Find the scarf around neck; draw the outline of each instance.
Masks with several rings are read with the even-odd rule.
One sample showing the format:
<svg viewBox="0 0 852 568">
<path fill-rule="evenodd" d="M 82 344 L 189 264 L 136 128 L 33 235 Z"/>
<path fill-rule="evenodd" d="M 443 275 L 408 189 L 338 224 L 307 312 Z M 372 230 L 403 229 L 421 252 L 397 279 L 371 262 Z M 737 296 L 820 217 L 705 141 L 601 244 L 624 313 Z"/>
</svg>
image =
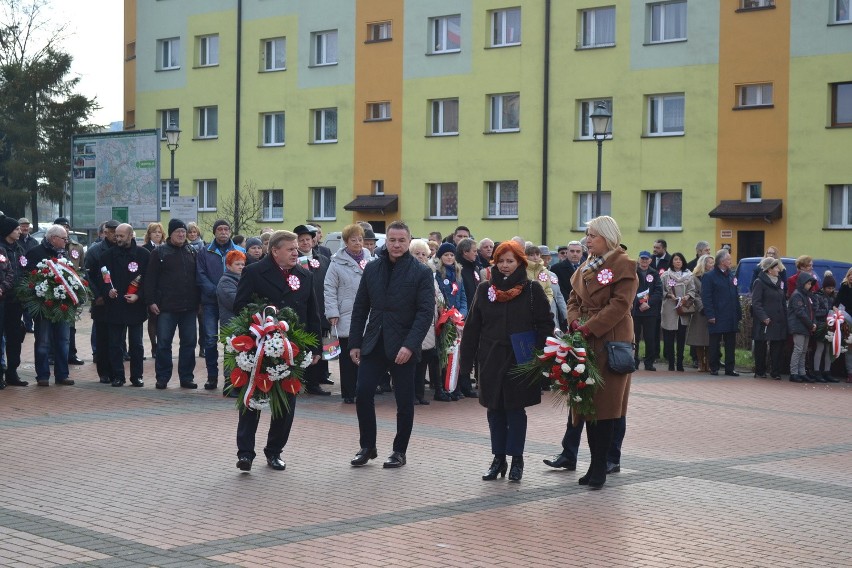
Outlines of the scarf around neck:
<svg viewBox="0 0 852 568">
<path fill-rule="evenodd" d="M 491 283 L 495 290 L 497 302 L 506 302 L 512 300 L 520 294 L 528 281 L 526 274 L 526 267 L 522 263 L 513 273 L 508 276 L 504 276 L 498 271 L 492 270 L 491 277 Z"/>
</svg>

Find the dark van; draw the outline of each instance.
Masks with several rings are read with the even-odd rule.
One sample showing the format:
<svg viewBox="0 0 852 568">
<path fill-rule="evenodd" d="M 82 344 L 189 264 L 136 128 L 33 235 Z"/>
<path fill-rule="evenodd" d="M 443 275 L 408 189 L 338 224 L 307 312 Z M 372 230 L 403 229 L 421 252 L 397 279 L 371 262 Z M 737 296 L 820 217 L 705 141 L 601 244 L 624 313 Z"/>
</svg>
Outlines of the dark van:
<svg viewBox="0 0 852 568">
<path fill-rule="evenodd" d="M 751 290 L 752 276 L 756 267 L 758 266 L 763 257 L 748 257 L 740 260 L 735 273 L 739 295 L 749 295 Z M 825 270 L 830 270 L 839 284 L 842 281 L 852 264 L 848 262 L 824 259 L 814 259 L 814 273 L 821 284 Z M 795 263 L 796 259 L 787 257 L 781 259 L 786 270 L 788 278 L 796 273 Z"/>
</svg>

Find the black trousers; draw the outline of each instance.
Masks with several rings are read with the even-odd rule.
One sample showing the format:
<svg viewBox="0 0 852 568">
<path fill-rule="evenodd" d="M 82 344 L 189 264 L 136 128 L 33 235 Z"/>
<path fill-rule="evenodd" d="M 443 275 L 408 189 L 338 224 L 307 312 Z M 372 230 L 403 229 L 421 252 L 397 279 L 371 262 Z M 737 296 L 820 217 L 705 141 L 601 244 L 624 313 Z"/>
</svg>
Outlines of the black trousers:
<svg viewBox="0 0 852 568">
<path fill-rule="evenodd" d="M 437 353 L 437 348 L 430 348 L 432 349 L 422 350 L 421 359 L 416 368 L 414 389 L 415 397 L 419 399 L 425 397 L 425 378 L 428 370 L 430 380 L 430 384 L 435 391 L 440 393 L 441 387 L 440 388 L 441 379 L 439 375 L 439 368 L 440 366 Z"/>
<path fill-rule="evenodd" d="M 663 329 L 664 347 L 664 354 L 670 368 L 677 364 L 678 368 L 682 368 L 683 364 L 685 344 L 685 339 L 687 327 L 678 321 L 678 330 L 671 330 Z"/>
<path fill-rule="evenodd" d="M 725 359 L 724 363 L 725 373 L 732 373 L 735 369 L 735 357 L 736 331 L 721 333 L 709 333 L 709 366 L 711 372 L 718 372 L 720 365 L 720 351 L 721 343 L 724 342 Z"/>
<path fill-rule="evenodd" d="M 3 318 L 3 330 L 5 335 L 6 345 L 6 360 L 7 368 L 5 373 L 7 379 L 14 379 L 18 378 L 17 370 L 21 362 L 21 348 L 25 335 L 25 329 L 21 319 L 23 314 L 22 305 L 17 302 L 6 300 Z"/>
<path fill-rule="evenodd" d="M 781 375 L 781 369 L 782 353 L 785 340 L 775 340 L 769 341 L 770 369 L 771 375 L 776 376 Z M 766 366 L 767 340 L 754 340 L 755 373 L 759 375 L 766 374 L 767 370 Z"/>
<path fill-rule="evenodd" d="M 638 368 L 639 356 L 639 345 L 640 339 L 644 339 L 645 345 L 645 353 L 644 364 L 646 368 L 653 366 L 659 343 L 657 343 L 657 347 L 654 346 L 658 325 L 658 320 L 653 317 L 647 317 L 639 316 L 634 318 L 634 336 L 636 344 L 636 351 L 634 357 Z"/>
<path fill-rule="evenodd" d="M 278 418 L 271 418 L 266 445 L 263 450 L 266 457 L 270 458 L 279 456 L 288 441 L 293 422 L 296 402 L 296 396 L 288 394 L 287 399 L 289 406 L 289 412 Z M 255 448 L 255 437 L 261 414 L 259 410 L 246 409 L 239 417 L 237 432 L 238 457 L 247 457 L 252 460 L 256 457 Z"/>
<path fill-rule="evenodd" d="M 97 373 L 100 378 L 108 377 L 112 379 L 112 372 L 109 355 L 109 325 L 103 319 L 105 310 L 104 306 L 93 306 L 91 313 L 93 324 L 93 331 L 95 335 L 95 357 Z"/>
<path fill-rule="evenodd" d="M 131 325 L 115 324 L 107 323 L 109 348 L 108 352 L 108 358 L 110 366 L 110 378 L 124 381 L 126 378 L 124 364 L 124 338 L 129 336 L 130 374 L 130 378 L 142 378 L 144 349 L 143 342 L 143 323 Z"/>
<path fill-rule="evenodd" d="M 342 398 L 349 398 L 354 399 L 356 395 L 356 388 L 358 368 L 352 360 L 349 353 L 348 342 L 348 337 L 338 337 L 339 343 L 341 349 L 341 353 L 338 359 L 340 371 L 340 376 L 341 394 Z"/>
</svg>

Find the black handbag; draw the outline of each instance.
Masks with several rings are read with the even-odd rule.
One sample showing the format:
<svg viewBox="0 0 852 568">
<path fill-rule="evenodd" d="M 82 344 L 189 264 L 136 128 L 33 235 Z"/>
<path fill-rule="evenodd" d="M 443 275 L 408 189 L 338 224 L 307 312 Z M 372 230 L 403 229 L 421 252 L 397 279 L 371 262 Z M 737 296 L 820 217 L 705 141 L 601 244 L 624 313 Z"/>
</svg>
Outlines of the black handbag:
<svg viewBox="0 0 852 568">
<path fill-rule="evenodd" d="M 607 363 L 610 371 L 616 374 L 628 374 L 633 372 L 637 369 L 634 358 L 634 343 L 618 341 L 608 341 L 605 346 L 607 353 Z"/>
</svg>

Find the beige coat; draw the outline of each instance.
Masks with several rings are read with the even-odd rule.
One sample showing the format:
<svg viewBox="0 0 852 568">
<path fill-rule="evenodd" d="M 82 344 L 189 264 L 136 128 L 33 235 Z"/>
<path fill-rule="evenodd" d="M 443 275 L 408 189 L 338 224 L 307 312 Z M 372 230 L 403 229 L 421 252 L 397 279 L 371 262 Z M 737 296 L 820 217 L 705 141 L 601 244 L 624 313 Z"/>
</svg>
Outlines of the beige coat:
<svg viewBox="0 0 852 568">
<path fill-rule="evenodd" d="M 688 325 L 689 321 L 689 316 L 680 316 L 676 313 L 677 299 L 685 296 L 688 284 L 692 279 L 692 275 L 687 271 L 679 277 L 671 270 L 666 270 L 661 276 L 661 281 L 663 293 L 663 301 L 661 311 L 661 327 L 665 330 L 678 330 L 679 319 L 683 325 Z M 669 283 L 674 283 L 673 287 Z"/>
<path fill-rule="evenodd" d="M 709 346 L 709 335 L 707 319 L 703 314 L 703 303 L 701 297 L 701 278 L 695 277 L 691 278 L 687 287 L 686 294 L 694 299 L 695 305 L 695 311 L 692 313 L 686 337 L 686 344 L 695 347 L 705 347 Z"/>
</svg>

